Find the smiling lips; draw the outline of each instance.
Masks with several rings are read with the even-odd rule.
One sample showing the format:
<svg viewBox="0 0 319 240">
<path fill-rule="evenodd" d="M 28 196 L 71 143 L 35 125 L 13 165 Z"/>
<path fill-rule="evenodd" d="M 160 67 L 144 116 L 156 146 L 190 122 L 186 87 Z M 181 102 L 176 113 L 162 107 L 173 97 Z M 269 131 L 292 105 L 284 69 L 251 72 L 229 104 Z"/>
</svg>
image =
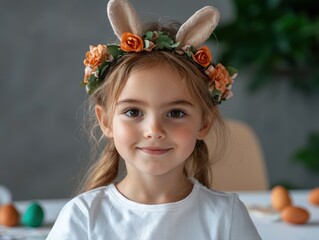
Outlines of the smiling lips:
<svg viewBox="0 0 319 240">
<path fill-rule="evenodd" d="M 173 148 L 166 148 L 150 147 L 144 147 L 140 148 L 137 148 L 143 152 L 147 153 L 148 154 L 157 155 L 161 155 L 166 153 L 172 149 Z"/>
</svg>

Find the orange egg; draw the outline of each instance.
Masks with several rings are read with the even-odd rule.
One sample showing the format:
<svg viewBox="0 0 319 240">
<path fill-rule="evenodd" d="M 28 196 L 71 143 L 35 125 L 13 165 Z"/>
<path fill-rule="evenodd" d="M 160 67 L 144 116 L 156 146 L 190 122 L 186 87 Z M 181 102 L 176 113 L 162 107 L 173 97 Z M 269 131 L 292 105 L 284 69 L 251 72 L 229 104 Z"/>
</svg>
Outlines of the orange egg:
<svg viewBox="0 0 319 240">
<path fill-rule="evenodd" d="M 9 227 L 17 226 L 19 223 L 19 213 L 13 204 L 5 204 L 0 207 L 0 225 L 3 225 Z"/>
<path fill-rule="evenodd" d="M 286 222 L 293 224 L 304 224 L 308 221 L 310 216 L 309 212 L 305 209 L 300 207 L 292 206 L 288 206 L 281 211 L 281 219 Z"/>
<path fill-rule="evenodd" d="M 292 205 L 292 203 L 291 198 L 287 189 L 282 186 L 277 186 L 273 188 L 271 192 L 271 206 L 275 209 L 280 211 L 284 209 L 286 207 Z"/>
<path fill-rule="evenodd" d="M 309 202 L 315 205 L 318 205 L 319 207 L 319 187 L 318 187 L 316 188 L 315 188 L 309 192 L 308 198 Z"/>
</svg>

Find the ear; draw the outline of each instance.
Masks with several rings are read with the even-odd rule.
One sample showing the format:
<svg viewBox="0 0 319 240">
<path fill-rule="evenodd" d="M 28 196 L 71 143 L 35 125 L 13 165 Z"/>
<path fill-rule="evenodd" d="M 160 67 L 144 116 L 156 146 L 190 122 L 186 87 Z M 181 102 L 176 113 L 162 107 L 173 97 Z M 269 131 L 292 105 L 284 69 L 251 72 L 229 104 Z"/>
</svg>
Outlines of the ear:
<svg viewBox="0 0 319 240">
<path fill-rule="evenodd" d="M 100 127 L 102 131 L 107 138 L 113 138 L 113 132 L 111 127 L 109 126 L 107 116 L 105 111 L 102 106 L 98 105 L 96 105 L 95 108 L 96 117 L 97 117 Z"/>
<path fill-rule="evenodd" d="M 207 136 L 211 129 L 212 125 L 213 122 L 210 120 L 206 118 L 202 123 L 202 125 L 197 135 L 197 139 L 200 140 L 204 140 Z"/>
<path fill-rule="evenodd" d="M 114 32 L 121 41 L 122 37 L 122 36 L 124 32 L 129 32 L 134 34 L 140 36 L 142 35 L 143 27 L 143 25 L 136 11 L 129 1 L 125 0 L 110 0 L 107 6 L 107 14 Z"/>
<path fill-rule="evenodd" d="M 205 41 L 209 38 L 212 33 L 217 25 L 219 21 L 220 16 L 219 11 L 215 8 L 211 6 L 207 6 L 199 10 L 184 23 L 180 28 L 176 36 L 176 41 L 180 42 L 180 47 L 187 46 L 185 45 L 190 45 L 196 48 L 201 47 Z"/>
</svg>

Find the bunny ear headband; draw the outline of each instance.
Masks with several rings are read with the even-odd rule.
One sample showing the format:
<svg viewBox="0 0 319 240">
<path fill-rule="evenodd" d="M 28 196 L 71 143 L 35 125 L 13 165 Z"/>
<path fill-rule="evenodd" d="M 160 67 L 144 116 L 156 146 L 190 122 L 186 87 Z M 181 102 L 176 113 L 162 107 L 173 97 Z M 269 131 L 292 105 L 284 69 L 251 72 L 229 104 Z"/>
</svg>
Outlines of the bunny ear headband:
<svg viewBox="0 0 319 240">
<path fill-rule="evenodd" d="M 216 8 L 209 6 L 204 7 L 196 12 L 180 27 L 176 35 L 176 39 L 173 39 L 164 32 L 155 31 L 143 33 L 143 24 L 134 8 L 128 0 L 110 0 L 107 7 L 108 17 L 115 34 L 121 42 L 120 45 L 113 44 L 105 45 L 90 46 L 90 51 L 87 52 L 84 64 L 86 66 L 84 79 L 81 84 L 86 87 L 87 92 L 91 94 L 103 81 L 107 71 L 114 60 L 128 53 L 163 50 L 175 52 L 186 57 L 192 62 L 200 67 L 205 74 L 209 76 L 209 83 L 208 87 L 213 103 L 218 104 L 232 96 L 231 88 L 235 77 L 237 76 L 237 70 L 231 67 L 226 68 L 219 62 L 216 66 L 212 61 L 212 55 L 207 46 L 201 46 L 211 35 L 218 23 L 219 19 L 219 13 Z"/>
</svg>

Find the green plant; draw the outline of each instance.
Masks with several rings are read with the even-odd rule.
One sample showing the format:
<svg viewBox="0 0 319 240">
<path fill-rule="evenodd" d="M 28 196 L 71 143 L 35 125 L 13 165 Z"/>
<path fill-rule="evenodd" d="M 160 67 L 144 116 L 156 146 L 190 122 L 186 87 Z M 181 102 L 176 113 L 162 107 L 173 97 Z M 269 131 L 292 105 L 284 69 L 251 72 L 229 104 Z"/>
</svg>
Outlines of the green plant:
<svg viewBox="0 0 319 240">
<path fill-rule="evenodd" d="M 304 166 L 312 171 L 316 171 L 315 172 L 319 171 L 319 133 L 314 132 L 309 135 L 308 141 L 307 145 L 300 149 L 296 151 L 292 157 L 292 161 L 300 163 L 304 165 Z"/>
<path fill-rule="evenodd" d="M 306 92 L 319 91 L 319 15 L 316 9 L 316 1 L 312 0 L 305 0 L 301 1 L 293 0 L 267 0 L 263 1 L 247 0 L 234 0 L 234 4 L 237 15 L 235 21 L 227 25 L 218 27 L 210 39 L 221 38 L 222 54 L 222 61 L 230 65 L 241 67 L 253 66 L 255 70 L 248 85 L 250 90 L 256 90 L 268 83 L 276 81 L 283 76 L 295 87 Z"/>
</svg>

